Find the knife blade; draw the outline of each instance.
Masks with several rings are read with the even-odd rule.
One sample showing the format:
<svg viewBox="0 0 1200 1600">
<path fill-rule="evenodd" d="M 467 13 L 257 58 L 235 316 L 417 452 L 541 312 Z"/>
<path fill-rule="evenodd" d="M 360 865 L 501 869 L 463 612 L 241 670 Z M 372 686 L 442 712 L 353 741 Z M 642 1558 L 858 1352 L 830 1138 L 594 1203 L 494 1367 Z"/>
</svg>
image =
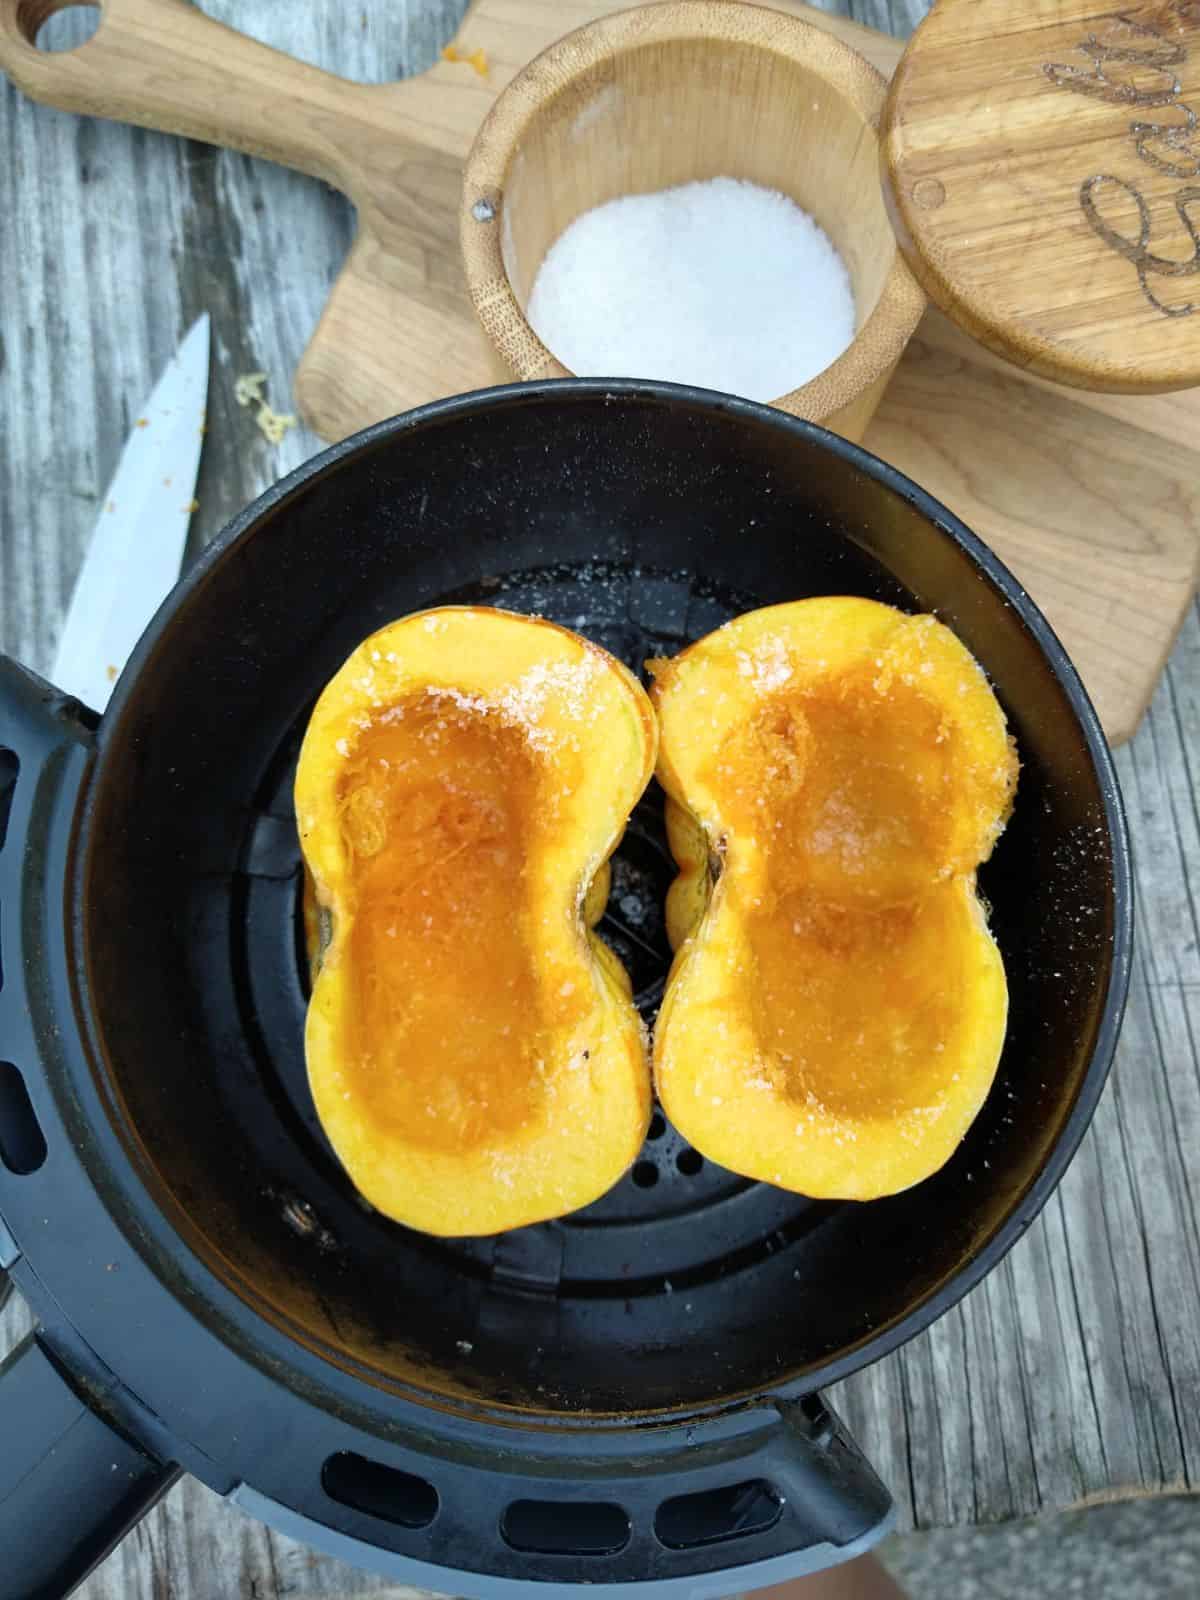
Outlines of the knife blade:
<svg viewBox="0 0 1200 1600">
<path fill-rule="evenodd" d="M 56 685 L 98 711 L 105 709 L 116 681 L 138 639 L 179 576 L 190 521 L 202 443 L 209 369 L 210 319 L 206 312 L 194 323 L 154 389 L 127 440 L 89 541 L 63 625 L 51 677 Z"/>
</svg>

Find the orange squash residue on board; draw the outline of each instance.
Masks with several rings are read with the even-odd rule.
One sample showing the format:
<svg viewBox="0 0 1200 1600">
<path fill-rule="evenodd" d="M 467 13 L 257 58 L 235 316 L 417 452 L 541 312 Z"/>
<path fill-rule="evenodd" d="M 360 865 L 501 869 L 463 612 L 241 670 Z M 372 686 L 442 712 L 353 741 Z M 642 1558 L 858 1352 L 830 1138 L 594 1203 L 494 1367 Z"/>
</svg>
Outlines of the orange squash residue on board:
<svg viewBox="0 0 1200 1600">
<path fill-rule="evenodd" d="M 469 64 L 479 76 L 486 79 L 489 73 L 489 65 L 486 53 L 481 47 L 467 54 L 451 42 L 441 50 L 441 58 L 450 63 L 462 63 Z"/>
</svg>

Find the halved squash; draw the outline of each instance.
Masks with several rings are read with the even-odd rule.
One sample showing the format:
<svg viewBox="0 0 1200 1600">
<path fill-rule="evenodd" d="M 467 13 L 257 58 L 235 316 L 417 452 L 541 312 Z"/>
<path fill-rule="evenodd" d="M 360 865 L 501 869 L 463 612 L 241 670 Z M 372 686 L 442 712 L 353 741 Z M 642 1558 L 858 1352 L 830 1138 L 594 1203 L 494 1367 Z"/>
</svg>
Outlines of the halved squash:
<svg viewBox="0 0 1200 1600">
<path fill-rule="evenodd" d="M 650 1098 L 647 1048 L 623 967 L 588 927 L 603 911 L 607 859 L 654 767 L 657 730 L 647 695 L 627 669 L 602 649 L 551 623 L 485 608 L 449 607 L 410 616 L 367 638 L 334 677 L 317 703 L 303 742 L 294 792 L 301 843 L 328 938 L 320 957 L 305 1029 L 309 1080 L 320 1121 L 353 1182 L 376 1209 L 414 1228 L 440 1235 L 486 1234 L 566 1214 L 600 1196 L 633 1162 L 646 1132 Z"/>
<path fill-rule="evenodd" d="M 668 793 L 668 832 L 680 870 L 668 899 L 668 929 L 677 952 L 655 1032 L 654 1069 L 660 1099 L 678 1130 L 710 1159 L 736 1172 L 814 1197 L 865 1199 L 895 1193 L 925 1178 L 948 1160 L 982 1105 L 995 1075 L 1007 1024 L 1007 990 L 1003 966 L 975 889 L 975 868 L 987 857 L 1011 810 L 1018 765 L 1001 708 L 977 663 L 951 631 L 931 616 L 912 616 L 859 597 L 808 599 L 743 615 L 668 662 L 651 663 L 660 733 L 659 777 Z"/>
</svg>

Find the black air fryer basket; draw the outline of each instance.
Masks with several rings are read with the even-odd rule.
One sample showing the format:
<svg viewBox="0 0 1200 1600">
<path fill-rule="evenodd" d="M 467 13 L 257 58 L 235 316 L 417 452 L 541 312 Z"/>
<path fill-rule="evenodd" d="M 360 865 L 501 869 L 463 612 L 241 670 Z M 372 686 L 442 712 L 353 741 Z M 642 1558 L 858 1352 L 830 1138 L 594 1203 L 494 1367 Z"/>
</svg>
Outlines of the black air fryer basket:
<svg viewBox="0 0 1200 1600">
<path fill-rule="evenodd" d="M 471 394 L 380 425 L 317 458 L 250 507 L 204 554 L 149 628 L 101 722 L 7 660 L 0 667 L 0 1257 L 37 1311 L 39 1330 L 0 1370 L 0 1600 L 64 1595 L 182 1469 L 276 1526 L 360 1563 L 437 1590 L 472 1595 L 718 1596 L 818 1568 L 868 1546 L 887 1527 L 888 1495 L 817 1392 L 923 1329 L 991 1268 L 1035 1215 L 1068 1163 L 1103 1087 L 1127 984 L 1131 909 L 1126 836 L 1110 756 L 1080 682 L 1046 624 L 1012 576 L 943 507 L 854 445 L 767 408 L 670 386 L 572 381 Z M 436 1241 L 390 1223 L 360 1202 L 322 1135 L 306 1087 L 302 1040 L 306 988 L 291 781 L 308 710 L 326 681 L 367 632 L 418 607 L 474 601 L 543 614 L 592 636 L 636 669 L 753 606 L 822 593 L 857 593 L 942 616 L 988 669 L 1023 759 L 1016 812 L 981 880 L 1010 978 L 1011 1021 L 999 1078 L 984 1111 L 950 1164 L 907 1194 L 867 1204 L 813 1202 L 715 1169 L 656 1114 L 641 1159 L 612 1192 L 577 1216 L 487 1239 Z M 668 962 L 661 903 L 672 872 L 653 789 L 621 845 L 604 931 L 630 968 L 647 1022 L 653 1019 Z"/>
</svg>

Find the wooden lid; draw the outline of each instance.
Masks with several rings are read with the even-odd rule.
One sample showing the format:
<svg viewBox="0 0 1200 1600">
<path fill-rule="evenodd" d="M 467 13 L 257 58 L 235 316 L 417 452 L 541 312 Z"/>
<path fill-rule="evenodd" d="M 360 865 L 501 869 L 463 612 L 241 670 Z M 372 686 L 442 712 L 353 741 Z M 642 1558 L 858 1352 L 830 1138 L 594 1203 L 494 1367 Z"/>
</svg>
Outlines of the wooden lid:
<svg viewBox="0 0 1200 1600">
<path fill-rule="evenodd" d="M 889 210 L 903 251 L 928 295 L 972 336 L 1019 366 L 1075 387 L 1133 393 L 1175 390 L 1200 384 L 1200 0 L 1138 0 L 1118 14 L 1098 0 L 940 0 L 915 33 L 894 78 L 883 120 L 883 161 Z"/>
</svg>

